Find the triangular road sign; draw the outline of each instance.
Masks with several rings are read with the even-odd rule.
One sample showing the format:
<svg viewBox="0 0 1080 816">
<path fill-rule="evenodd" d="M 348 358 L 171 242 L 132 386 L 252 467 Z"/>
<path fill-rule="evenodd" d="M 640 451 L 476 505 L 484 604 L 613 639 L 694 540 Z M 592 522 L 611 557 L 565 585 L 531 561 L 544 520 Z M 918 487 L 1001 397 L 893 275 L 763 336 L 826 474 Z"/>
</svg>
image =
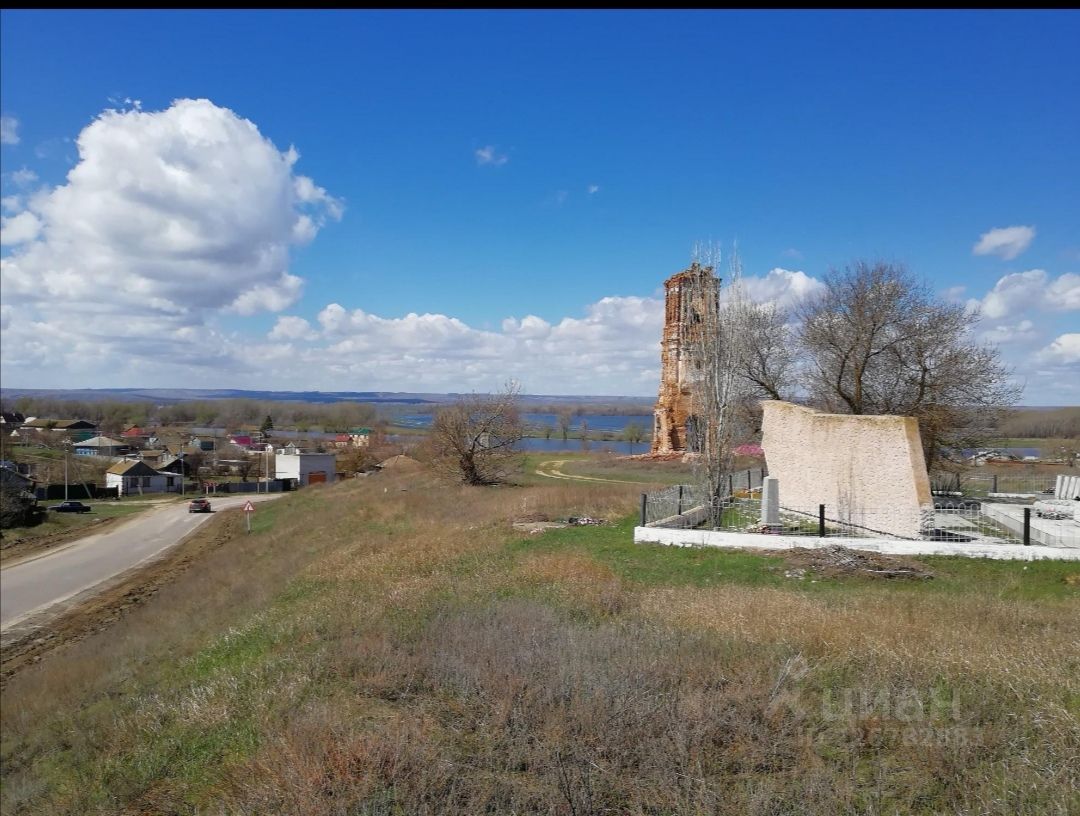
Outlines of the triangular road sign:
<svg viewBox="0 0 1080 816">
<path fill-rule="evenodd" d="M 243 508 L 243 512 L 247 513 L 251 513 L 255 511 L 253 503 L 249 499 L 245 504 Z"/>
</svg>

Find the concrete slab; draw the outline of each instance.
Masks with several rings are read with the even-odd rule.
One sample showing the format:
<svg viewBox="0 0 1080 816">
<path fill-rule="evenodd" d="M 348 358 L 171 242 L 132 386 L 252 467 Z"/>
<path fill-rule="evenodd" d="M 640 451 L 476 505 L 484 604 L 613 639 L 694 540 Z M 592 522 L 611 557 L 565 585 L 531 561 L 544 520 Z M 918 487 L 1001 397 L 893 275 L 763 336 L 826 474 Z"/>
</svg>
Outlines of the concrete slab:
<svg viewBox="0 0 1080 816">
<path fill-rule="evenodd" d="M 915 541 L 888 539 L 852 539 L 753 534 L 649 527 L 634 527 L 634 543 L 654 543 L 672 546 L 691 547 L 711 546 L 724 548 L 773 550 L 799 548 L 819 548 L 839 546 L 857 550 L 899 555 L 946 555 L 1007 560 L 1024 560 L 1031 561 L 1045 559 L 1080 561 L 1080 547 L 1054 547 L 1034 544 L 1029 546 L 995 543 L 989 539 L 964 543 L 958 542 Z"/>
<path fill-rule="evenodd" d="M 977 530 L 977 525 L 969 519 L 957 514 L 944 512 L 937 512 L 934 516 L 934 527 L 941 529 L 954 529 Z"/>
<path fill-rule="evenodd" d="M 1059 520 L 1039 518 L 1032 511 L 1030 525 L 1032 542 L 1051 547 L 1080 548 L 1080 524 L 1071 519 Z M 996 503 L 983 503 L 982 512 L 989 518 L 1019 536 L 1023 536 L 1024 505 Z"/>
</svg>

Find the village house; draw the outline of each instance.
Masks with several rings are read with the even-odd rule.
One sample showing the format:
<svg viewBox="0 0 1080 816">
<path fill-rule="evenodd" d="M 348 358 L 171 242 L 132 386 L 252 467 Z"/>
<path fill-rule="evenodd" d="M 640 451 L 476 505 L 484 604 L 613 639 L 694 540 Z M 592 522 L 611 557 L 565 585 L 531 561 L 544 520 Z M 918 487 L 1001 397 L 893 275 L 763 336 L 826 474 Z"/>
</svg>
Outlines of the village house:
<svg viewBox="0 0 1080 816">
<path fill-rule="evenodd" d="M 118 457 L 123 456 L 130 452 L 131 447 L 128 443 L 103 436 L 99 436 L 80 442 L 76 442 L 73 446 L 73 451 L 76 456 L 89 456 Z"/>
<path fill-rule="evenodd" d="M 67 438 L 74 442 L 84 441 L 95 436 L 97 432 L 97 425 L 87 420 L 76 419 L 34 418 L 28 418 L 20 429 L 20 436 L 24 437 L 30 434 L 49 435 L 48 438 L 55 439 Z"/>
<path fill-rule="evenodd" d="M 180 488 L 180 477 L 171 473 L 160 472 L 141 461 L 124 460 L 115 464 L 106 471 L 106 488 L 118 488 L 120 496 L 153 493 L 178 492 Z"/>
</svg>

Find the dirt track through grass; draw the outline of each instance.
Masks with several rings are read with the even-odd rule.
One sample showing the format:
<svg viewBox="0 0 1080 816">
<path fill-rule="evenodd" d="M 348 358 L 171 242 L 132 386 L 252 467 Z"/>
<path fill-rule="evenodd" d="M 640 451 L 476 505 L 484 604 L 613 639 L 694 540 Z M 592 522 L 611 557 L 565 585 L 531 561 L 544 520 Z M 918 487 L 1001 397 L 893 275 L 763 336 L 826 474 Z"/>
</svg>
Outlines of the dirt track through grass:
<svg viewBox="0 0 1080 816">
<path fill-rule="evenodd" d="M 575 481 L 607 483 L 622 484 L 643 484 L 639 481 L 592 477 L 564 473 L 561 468 L 565 465 L 568 460 L 562 460 L 551 460 L 543 462 L 536 468 L 535 473 L 548 478 Z"/>
</svg>

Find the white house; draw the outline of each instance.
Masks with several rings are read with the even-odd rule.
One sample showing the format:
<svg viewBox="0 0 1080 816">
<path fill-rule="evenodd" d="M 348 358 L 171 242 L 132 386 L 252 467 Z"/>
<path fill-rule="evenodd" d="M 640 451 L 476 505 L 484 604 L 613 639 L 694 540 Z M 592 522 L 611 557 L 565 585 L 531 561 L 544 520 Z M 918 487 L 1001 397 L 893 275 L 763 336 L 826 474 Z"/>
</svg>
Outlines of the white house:
<svg viewBox="0 0 1080 816">
<path fill-rule="evenodd" d="M 178 492 L 180 488 L 180 477 L 175 474 L 159 472 L 143 462 L 126 460 L 116 463 L 106 471 L 106 488 L 119 488 L 119 495 L 138 495 L 149 493 Z"/>
<path fill-rule="evenodd" d="M 336 479 L 336 456 L 331 453 L 279 453 L 275 457 L 275 475 L 277 479 L 290 479 L 295 481 L 297 488 L 317 483 L 333 483 Z"/>
</svg>

